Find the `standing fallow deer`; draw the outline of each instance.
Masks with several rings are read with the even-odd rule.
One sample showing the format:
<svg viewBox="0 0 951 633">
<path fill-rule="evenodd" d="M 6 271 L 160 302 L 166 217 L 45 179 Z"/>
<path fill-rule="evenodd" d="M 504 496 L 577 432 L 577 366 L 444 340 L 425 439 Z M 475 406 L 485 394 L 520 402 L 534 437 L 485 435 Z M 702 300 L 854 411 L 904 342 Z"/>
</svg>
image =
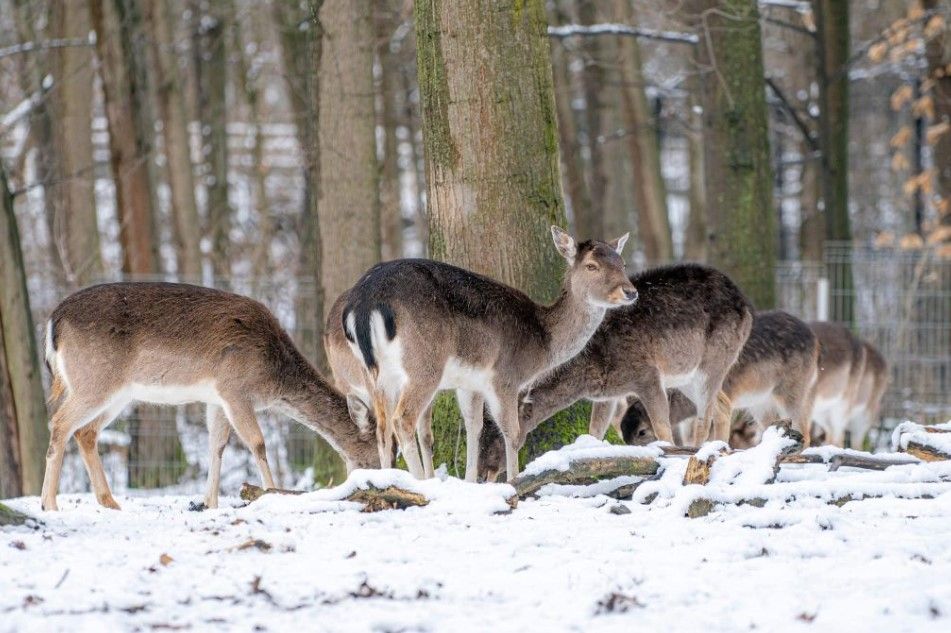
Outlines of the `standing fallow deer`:
<svg viewBox="0 0 951 633">
<path fill-rule="evenodd" d="M 782 310 L 755 313 L 749 337 L 723 383 L 722 392 L 732 408 L 746 410 L 752 418 L 752 426 L 743 421 L 731 429 L 730 444 L 735 448 L 746 448 L 758 442 L 760 431 L 764 426 L 782 419 L 791 419 L 794 427 L 809 438 L 817 371 L 818 341 L 808 324 Z M 644 405 L 636 400 L 628 409 L 620 424 L 622 437 L 626 443 L 643 445 L 655 440 Z M 678 390 L 670 391 L 670 421 L 675 424 L 696 415 L 695 405 Z"/>
<path fill-rule="evenodd" d="M 814 415 L 815 423 L 825 431 L 827 441 L 834 445 L 845 446 L 846 431 L 851 437 L 851 442 L 859 447 L 874 421 L 878 418 L 881 402 L 887 383 L 887 364 L 881 355 L 874 347 L 858 338 L 844 325 L 831 322 L 812 322 L 811 326 L 819 341 L 818 374 Z"/>
<path fill-rule="evenodd" d="M 57 490 L 66 444 L 74 433 L 99 504 L 119 509 L 110 491 L 97 450 L 98 432 L 113 420 L 128 404 L 135 401 L 177 405 L 198 401 L 207 404 L 210 463 L 205 503 L 208 508 L 217 508 L 221 457 L 230 434 L 229 423 L 256 458 L 264 486 L 275 486 L 266 458 L 264 439 L 254 412 L 264 409 L 276 409 L 318 432 L 342 455 L 350 468 L 379 466 L 372 430 L 360 427 L 352 420 L 367 420 L 365 405 L 356 398 L 346 398 L 331 387 L 297 349 L 273 315 L 262 304 L 243 296 L 203 287 L 170 283 L 113 283 L 85 288 L 68 297 L 54 310 L 47 325 L 46 358 L 53 377 L 50 401 L 60 401 L 50 423 L 51 434 L 42 493 L 42 508 L 55 511 Z"/>
<path fill-rule="evenodd" d="M 589 241 L 578 243 L 562 230 L 552 226 L 554 244 L 568 264 L 560 297 L 551 306 L 538 305 L 522 292 L 484 276 L 447 264 L 426 260 L 398 260 L 373 266 L 352 289 L 341 319 L 352 352 L 362 360 L 375 416 L 380 460 L 384 467 L 392 462 L 387 442 L 394 433 L 411 473 L 418 478 L 426 475 L 413 433 L 437 390 L 454 389 L 466 414 L 467 465 L 477 471 L 478 442 L 483 424 L 482 401 L 499 425 L 505 446 L 507 476 L 513 479 L 518 471 L 517 451 L 520 443 L 518 412 L 518 394 L 547 371 L 578 354 L 610 309 L 635 303 L 638 293 L 626 276 L 620 254 L 628 235 L 611 242 Z"/>
<path fill-rule="evenodd" d="M 672 442 L 667 389 L 679 389 L 702 414 L 695 430 L 694 443 L 707 439 L 712 424 L 715 438 L 726 440 L 729 432 L 728 412 L 718 411 L 718 397 L 723 381 L 749 335 L 752 319 L 750 303 L 736 285 L 724 274 L 712 268 L 696 264 L 681 264 L 652 269 L 631 277 L 630 281 L 638 290 L 640 299 L 636 304 L 610 312 L 583 351 L 536 383 L 523 397 L 520 416 L 522 438 L 554 413 L 583 398 L 594 401 L 590 425 L 591 435 L 601 438 L 628 396 L 636 396 L 644 405 L 656 438 Z"/>
</svg>

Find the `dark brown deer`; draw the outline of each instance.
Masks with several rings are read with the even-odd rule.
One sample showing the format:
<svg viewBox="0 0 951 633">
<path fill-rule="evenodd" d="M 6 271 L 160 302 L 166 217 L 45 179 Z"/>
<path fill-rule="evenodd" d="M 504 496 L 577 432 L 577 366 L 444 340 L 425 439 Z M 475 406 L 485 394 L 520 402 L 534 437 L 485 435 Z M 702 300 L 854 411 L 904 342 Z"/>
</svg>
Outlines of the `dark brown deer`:
<svg viewBox="0 0 951 633">
<path fill-rule="evenodd" d="M 743 420 L 731 429 L 730 443 L 737 449 L 757 443 L 762 428 L 781 419 L 791 419 L 795 428 L 809 438 L 817 371 L 818 341 L 808 324 L 783 311 L 755 313 L 750 334 L 735 363 L 730 369 L 723 383 L 722 391 L 732 408 L 746 410 L 752 418 L 752 426 Z M 646 444 L 655 440 L 644 405 L 636 400 L 628 409 L 620 424 L 622 436 L 628 444 Z M 696 406 L 677 389 L 669 393 L 671 423 L 679 423 L 696 415 Z"/>
<path fill-rule="evenodd" d="M 736 359 L 750 332 L 753 313 L 749 302 L 728 276 L 712 268 L 695 264 L 683 264 L 652 269 L 631 277 L 630 281 L 638 289 L 640 300 L 635 304 L 609 313 L 582 353 L 551 372 L 524 394 L 520 417 L 522 438 L 554 413 L 583 398 L 595 401 L 591 422 L 591 434 L 603 438 L 617 402 L 632 396 L 638 397 L 644 405 L 656 438 L 672 442 L 667 389 L 679 389 L 702 413 L 693 442 L 705 440 L 716 416 L 714 437 L 725 440 L 729 431 L 729 412 L 715 413 L 723 380 Z"/>
<path fill-rule="evenodd" d="M 47 325 L 46 356 L 53 378 L 50 401 L 61 401 L 50 423 L 51 435 L 42 494 L 42 508 L 55 511 L 57 489 L 67 440 L 74 434 L 99 504 L 118 509 L 108 485 L 96 447 L 99 433 L 132 401 L 166 404 L 206 403 L 211 461 L 205 502 L 208 508 L 217 507 L 221 456 L 230 434 L 229 423 L 255 456 L 265 487 L 274 486 L 266 455 L 263 436 L 255 415 L 256 410 L 277 409 L 319 433 L 343 456 L 349 468 L 379 466 L 372 429 L 359 427 L 350 419 L 366 421 L 365 405 L 357 398 L 346 398 L 331 387 L 299 352 L 273 315 L 261 304 L 246 297 L 202 287 L 168 283 L 117 283 L 89 287 L 68 297 L 54 311 Z"/>
<path fill-rule="evenodd" d="M 484 276 L 446 264 L 425 260 L 401 260 L 380 264 L 370 269 L 351 290 L 342 317 L 345 334 L 354 354 L 362 360 L 375 416 L 381 464 L 389 465 L 388 437 L 395 434 L 410 471 L 419 478 L 426 474 L 416 443 L 415 432 L 437 389 L 456 389 L 462 409 L 470 408 L 466 417 L 467 445 L 477 444 L 483 427 L 482 408 L 483 401 L 501 429 L 505 444 L 507 477 L 517 475 L 517 449 L 521 446 L 518 422 L 518 393 L 546 372 L 580 352 L 609 309 L 632 304 L 637 300 L 637 292 L 626 276 L 620 254 L 628 235 L 611 242 L 587 241 L 579 244 L 562 230 L 552 226 L 554 244 L 568 265 L 560 298 L 551 306 L 541 306 L 519 291 Z M 472 463 L 476 450 L 467 449 L 467 462 Z"/>
</svg>

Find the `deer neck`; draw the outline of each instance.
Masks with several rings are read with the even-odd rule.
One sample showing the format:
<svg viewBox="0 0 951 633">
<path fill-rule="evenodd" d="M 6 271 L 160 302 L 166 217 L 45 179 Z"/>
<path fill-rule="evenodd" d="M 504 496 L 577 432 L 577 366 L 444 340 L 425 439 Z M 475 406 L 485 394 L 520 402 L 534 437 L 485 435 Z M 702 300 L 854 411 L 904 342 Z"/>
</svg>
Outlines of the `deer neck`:
<svg viewBox="0 0 951 633">
<path fill-rule="evenodd" d="M 600 325 L 606 313 L 606 308 L 590 304 L 568 281 L 556 303 L 541 310 L 542 320 L 549 334 L 549 342 L 545 369 L 561 365 L 581 352 L 591 337 Z"/>
</svg>

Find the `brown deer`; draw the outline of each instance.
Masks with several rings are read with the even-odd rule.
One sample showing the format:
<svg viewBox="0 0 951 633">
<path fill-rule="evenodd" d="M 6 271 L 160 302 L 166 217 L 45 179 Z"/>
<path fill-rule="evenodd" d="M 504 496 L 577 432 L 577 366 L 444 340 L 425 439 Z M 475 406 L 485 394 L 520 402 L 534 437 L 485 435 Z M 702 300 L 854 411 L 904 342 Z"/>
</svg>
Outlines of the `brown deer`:
<svg viewBox="0 0 951 633">
<path fill-rule="evenodd" d="M 881 355 L 874 347 L 858 338 L 845 325 L 829 322 L 812 322 L 811 326 L 819 341 L 818 375 L 814 416 L 815 423 L 824 431 L 828 443 L 845 447 L 847 431 L 852 443 L 860 447 L 867 432 L 878 417 L 882 398 L 886 389 L 888 375 L 887 364 Z"/>
<path fill-rule="evenodd" d="M 609 313 L 582 353 L 548 374 L 523 395 L 520 417 L 522 438 L 554 413 L 583 398 L 594 400 L 590 428 L 591 435 L 603 437 L 619 403 L 629 396 L 637 396 L 645 408 L 656 438 L 672 442 L 667 389 L 679 389 L 701 413 L 694 443 L 706 439 L 714 419 L 720 390 L 726 374 L 735 361 L 750 332 L 752 311 L 749 301 L 727 276 L 712 268 L 696 264 L 682 264 L 649 270 L 629 278 L 641 297 L 636 304 Z M 714 437 L 725 440 L 729 431 L 729 417 L 725 411 L 716 414 Z"/>
<path fill-rule="evenodd" d="M 758 442 L 760 431 L 765 425 L 786 418 L 792 420 L 795 428 L 809 438 L 817 371 L 818 341 L 808 324 L 781 310 L 755 313 L 749 336 L 735 363 L 730 369 L 723 383 L 722 392 L 732 408 L 746 410 L 752 418 L 752 425 L 743 420 L 731 428 L 730 443 L 734 448 L 745 448 Z M 655 440 L 644 405 L 636 400 L 628 409 L 619 425 L 625 443 L 643 445 Z M 696 406 L 677 389 L 669 393 L 671 423 L 676 423 L 687 420 L 696 414 Z"/>
<path fill-rule="evenodd" d="M 483 427 L 482 402 L 486 404 L 504 436 L 507 476 L 512 479 L 518 472 L 517 449 L 521 446 L 518 422 L 518 393 L 540 376 L 578 353 L 601 323 L 608 309 L 633 304 L 639 295 L 626 276 L 620 254 L 628 235 L 611 242 L 589 241 L 578 243 L 562 230 L 552 226 L 554 244 L 568 264 L 560 297 L 550 306 L 539 305 L 519 291 L 484 276 L 451 265 L 427 260 L 398 260 L 373 266 L 352 289 L 342 315 L 345 334 L 354 354 L 362 360 L 374 410 L 381 464 L 389 466 L 388 438 L 394 433 L 411 472 L 419 478 L 426 474 L 413 434 L 437 390 L 454 388 L 466 413 L 467 461 L 472 464 L 470 444 L 477 444 Z"/>
<path fill-rule="evenodd" d="M 255 456 L 265 487 L 275 486 L 267 461 L 263 436 L 254 412 L 273 407 L 318 432 L 341 453 L 350 468 L 379 466 L 372 429 L 360 427 L 352 421 L 369 419 L 360 399 L 344 397 L 330 386 L 300 353 L 272 314 L 262 304 L 243 296 L 202 287 L 169 283 L 116 283 L 89 287 L 68 297 L 54 311 L 47 325 L 46 358 L 53 377 L 50 401 L 61 401 L 50 422 L 51 434 L 42 493 L 42 508 L 55 511 L 58 483 L 67 441 L 74 433 L 99 504 L 118 509 L 107 482 L 97 450 L 98 433 L 132 401 L 179 405 L 191 402 L 206 402 L 211 461 L 205 503 L 208 508 L 217 507 L 221 457 L 230 434 L 229 423 Z"/>
</svg>

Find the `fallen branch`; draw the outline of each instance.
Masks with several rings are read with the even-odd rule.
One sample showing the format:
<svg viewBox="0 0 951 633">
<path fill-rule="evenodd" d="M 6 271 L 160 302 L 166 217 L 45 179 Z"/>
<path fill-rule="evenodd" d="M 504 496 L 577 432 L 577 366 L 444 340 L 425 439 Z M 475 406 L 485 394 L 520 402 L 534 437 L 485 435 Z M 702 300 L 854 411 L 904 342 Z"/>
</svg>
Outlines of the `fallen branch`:
<svg viewBox="0 0 951 633">
<path fill-rule="evenodd" d="M 893 444 L 895 448 L 928 462 L 951 460 L 951 439 L 947 436 L 951 431 L 951 426 L 947 425 L 933 426 L 926 426 L 908 422 L 898 425 L 893 435 Z"/>
<path fill-rule="evenodd" d="M 40 523 L 36 519 L 18 511 L 14 510 L 3 504 L 0 504 L 0 526 L 18 526 L 25 525 L 32 522 L 35 523 Z"/>
<path fill-rule="evenodd" d="M 515 487 L 518 498 L 523 499 L 534 494 L 547 484 L 554 483 L 566 485 L 584 485 L 628 475 L 649 476 L 656 474 L 660 467 L 656 459 L 649 457 L 626 457 L 596 458 L 584 458 L 573 460 L 567 470 L 549 469 L 533 474 L 521 474 L 511 483 Z"/>
<path fill-rule="evenodd" d="M 829 471 L 836 471 L 842 467 L 847 467 L 881 471 L 886 469 L 891 466 L 902 465 L 907 465 L 919 463 L 917 459 L 903 459 L 877 457 L 870 454 L 867 456 L 844 453 L 835 455 L 829 460 Z"/>
<path fill-rule="evenodd" d="M 239 495 L 241 499 L 250 503 L 257 500 L 266 494 L 298 495 L 303 494 L 303 491 L 299 491 L 283 489 L 271 488 L 266 489 L 246 482 L 242 486 Z"/>
<path fill-rule="evenodd" d="M 381 488 L 371 486 L 365 489 L 358 489 L 341 500 L 357 502 L 364 504 L 364 512 L 374 512 L 389 509 L 402 509 L 427 505 L 429 501 L 424 495 L 393 486 Z M 281 489 L 265 489 L 247 482 L 242 485 L 240 493 L 240 498 L 250 503 L 268 494 L 295 495 L 305 494 L 301 491 Z M 509 500 L 509 504 L 514 508 L 513 501 Z"/>
<path fill-rule="evenodd" d="M 948 460 L 951 460 L 951 454 L 948 453 L 929 444 L 911 440 L 903 450 L 905 452 L 924 461 L 932 462 Z"/>
</svg>

